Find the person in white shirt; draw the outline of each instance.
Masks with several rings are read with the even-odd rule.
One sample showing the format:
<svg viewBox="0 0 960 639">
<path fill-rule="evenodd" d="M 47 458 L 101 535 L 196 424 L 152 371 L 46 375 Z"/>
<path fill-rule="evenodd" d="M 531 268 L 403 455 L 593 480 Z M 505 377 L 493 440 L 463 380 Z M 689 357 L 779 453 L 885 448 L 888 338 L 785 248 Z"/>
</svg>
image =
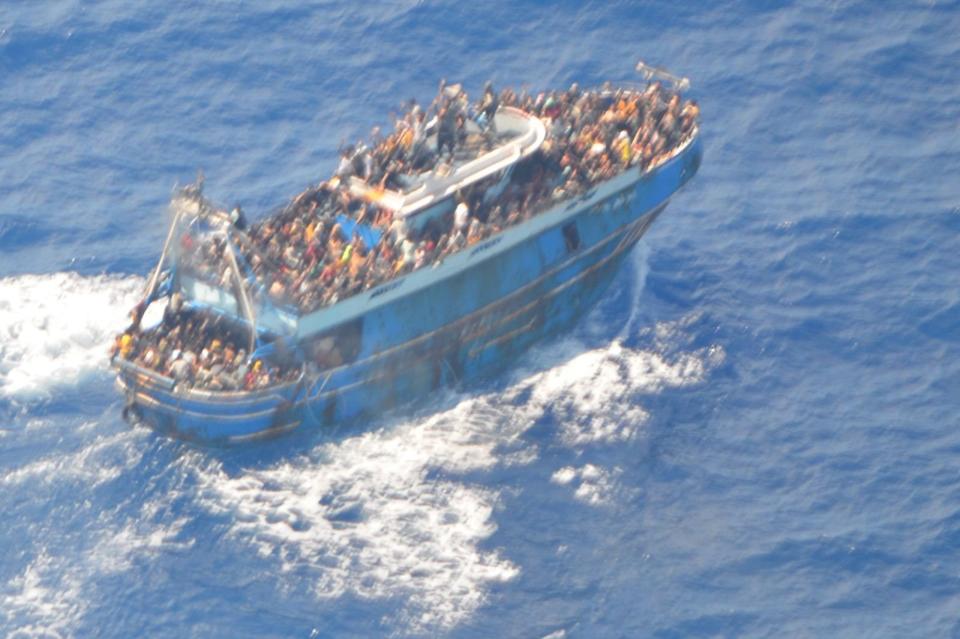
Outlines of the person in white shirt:
<svg viewBox="0 0 960 639">
<path fill-rule="evenodd" d="M 462 232 L 466 229 L 469 219 L 469 208 L 465 201 L 460 201 L 457 206 L 454 212 L 454 227 Z"/>
</svg>

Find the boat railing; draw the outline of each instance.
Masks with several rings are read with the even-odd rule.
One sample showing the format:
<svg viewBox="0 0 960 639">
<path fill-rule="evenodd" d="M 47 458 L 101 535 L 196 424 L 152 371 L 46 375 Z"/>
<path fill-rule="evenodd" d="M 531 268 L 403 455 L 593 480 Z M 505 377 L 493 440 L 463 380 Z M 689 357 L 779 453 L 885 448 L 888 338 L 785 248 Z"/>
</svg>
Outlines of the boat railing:
<svg viewBox="0 0 960 639">
<path fill-rule="evenodd" d="M 649 65 L 642 61 L 638 61 L 635 70 L 643 76 L 644 81 L 619 81 L 591 87 L 586 91 L 602 94 L 616 93 L 620 92 L 639 93 L 645 92 L 653 81 L 665 82 L 674 91 L 682 93 L 690 89 L 691 84 L 689 78 L 676 75 L 662 68 Z"/>
<path fill-rule="evenodd" d="M 527 128 L 516 138 L 466 163 L 456 167 L 449 175 L 443 176 L 434 175 L 429 178 L 417 189 L 407 194 L 398 213 L 399 217 L 407 217 L 427 208 L 431 203 L 442 200 L 459 190 L 507 167 L 536 151 L 542 144 L 546 136 L 545 127 L 539 119 L 513 107 L 504 107 L 498 115 L 503 115 L 504 119 L 513 118 L 523 122 Z"/>
<path fill-rule="evenodd" d="M 134 376 L 143 376 L 148 378 L 155 384 L 167 390 L 172 390 L 174 386 L 174 380 L 150 369 L 141 366 L 128 360 L 123 359 L 118 356 L 114 356 L 111 363 L 122 371 L 124 371 Z"/>
<path fill-rule="evenodd" d="M 690 87 L 690 82 L 688 78 L 673 74 L 665 69 L 647 64 L 640 59 L 635 67 L 637 72 L 641 73 L 647 81 L 655 79 L 668 82 L 672 85 L 676 91 L 681 92 L 688 90 Z"/>
<path fill-rule="evenodd" d="M 190 387 L 184 390 L 184 397 L 192 401 L 207 402 L 212 403 L 218 401 L 242 400 L 245 402 L 274 400 L 278 403 L 290 401 L 291 398 L 282 396 L 278 391 L 292 387 L 302 383 L 302 376 L 295 380 L 270 386 L 262 389 L 227 391 L 209 391 Z"/>
<path fill-rule="evenodd" d="M 179 393 L 184 400 L 205 402 L 241 400 L 245 403 L 274 400 L 278 403 L 291 400 L 278 391 L 304 384 L 305 371 L 301 371 L 297 379 L 274 385 L 261 389 L 221 391 L 204 390 L 189 386 L 180 385 L 172 378 L 128 360 L 115 357 L 111 363 L 122 371 L 135 378 L 140 377 L 146 377 L 155 385 L 170 392 Z"/>
</svg>

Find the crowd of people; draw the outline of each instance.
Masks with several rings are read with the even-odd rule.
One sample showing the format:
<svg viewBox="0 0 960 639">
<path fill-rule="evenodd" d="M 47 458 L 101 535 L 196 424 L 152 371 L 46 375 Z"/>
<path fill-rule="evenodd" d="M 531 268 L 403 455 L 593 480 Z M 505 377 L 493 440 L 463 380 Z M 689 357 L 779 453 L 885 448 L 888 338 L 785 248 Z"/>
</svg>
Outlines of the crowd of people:
<svg viewBox="0 0 960 639">
<path fill-rule="evenodd" d="M 243 331 L 233 323 L 219 316 L 185 309 L 176 293 L 166 308 L 162 322 L 149 330 L 141 331 L 133 325 L 115 339 L 110 357 L 118 357 L 171 378 L 176 385 L 215 391 L 253 390 L 296 379 L 301 369 L 291 362 L 268 361 L 263 358 L 252 359 L 243 345 L 245 341 Z"/>
<path fill-rule="evenodd" d="M 540 151 L 516 172 L 509 187 L 493 202 L 483 202 L 484 183 L 461 191 L 455 213 L 414 233 L 403 220 L 393 220 L 391 211 L 352 195 L 346 181 L 353 174 L 383 187 L 426 167 L 435 167 L 451 142 L 443 138 L 443 122 L 454 115 L 453 151 L 469 142 L 462 121 L 470 109 L 462 92 L 437 100 L 436 148 L 427 148 L 425 113 L 414 101 L 405 115 L 396 119 L 395 131 L 385 138 L 375 133 L 371 148 L 364 144 L 345 150 L 335 178 L 303 193 L 277 216 L 253 225 L 246 234 L 233 235 L 245 268 L 257 283 L 256 292 L 268 295 L 273 303 L 293 305 L 303 314 L 373 287 L 399 274 L 423 267 L 529 217 L 547 205 L 587 190 L 630 166 L 649 167 L 671 152 L 692 129 L 699 109 L 691 100 L 682 105 L 680 96 L 652 83 L 645 92 L 582 91 L 575 85 L 568 90 L 533 95 L 505 90 L 493 101 L 489 84 L 482 100 L 475 108 L 487 124 L 485 132 L 494 127 L 490 104 L 514 106 L 542 118 L 549 132 Z M 222 236 L 198 246 L 186 245 L 182 262 L 213 284 L 229 285 L 230 277 L 223 254 L 226 240 Z M 360 234 L 348 235 L 337 221 L 339 214 L 383 230 L 383 240 L 370 247 Z M 474 147 L 488 144 L 494 133 L 473 141 Z"/>
<path fill-rule="evenodd" d="M 435 263 L 563 200 L 581 193 L 633 166 L 645 170 L 662 162 L 692 131 L 700 113 L 697 104 L 654 82 L 643 91 L 611 89 L 582 90 L 575 84 L 567 90 L 531 94 L 507 89 L 497 94 L 488 82 L 481 100 L 472 106 L 459 86 L 442 86 L 437 98 L 425 111 L 413 100 L 395 121 L 394 131 L 385 137 L 376 128 L 368 142 L 345 148 L 333 178 L 299 195 L 284 211 L 238 232 L 216 234 L 202 241 L 186 233 L 180 243 L 180 268 L 230 291 L 236 282 L 230 264 L 235 264 L 256 304 L 267 299 L 274 305 L 295 307 L 299 313 L 307 313 L 374 287 L 396 276 Z M 498 141 L 494 115 L 500 106 L 512 106 L 540 118 L 548 131 L 542 147 L 514 170 L 510 183 L 495 199 L 483 197 L 494 177 L 460 190 L 454 211 L 414 230 L 404 219 L 394 219 L 390 209 L 353 194 L 348 185 L 352 175 L 377 188 L 403 189 L 413 175 L 432 170 L 442 171 L 459 157 L 474 157 Z M 260 364 L 252 380 L 247 378 L 255 364 L 239 361 L 248 355 L 209 327 L 202 331 L 179 330 L 191 343 L 177 343 L 172 328 L 158 338 L 163 331 L 127 350 L 118 343 L 117 354 L 200 387 L 223 390 L 261 386 L 292 374 Z M 377 229 L 380 241 L 367 241 L 352 222 Z M 345 231 L 344 217 L 350 218 L 354 233 Z M 234 210 L 233 220 L 244 220 L 241 211 Z M 206 343 L 196 342 L 200 335 L 210 336 Z"/>
</svg>

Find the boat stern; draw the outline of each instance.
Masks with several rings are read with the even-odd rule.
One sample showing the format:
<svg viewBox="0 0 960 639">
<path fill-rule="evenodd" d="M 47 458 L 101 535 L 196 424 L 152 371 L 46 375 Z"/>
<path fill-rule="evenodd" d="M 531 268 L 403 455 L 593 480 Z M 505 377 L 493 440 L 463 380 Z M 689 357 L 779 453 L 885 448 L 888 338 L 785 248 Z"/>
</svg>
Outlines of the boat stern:
<svg viewBox="0 0 960 639">
<path fill-rule="evenodd" d="M 132 423 L 146 425 L 166 435 L 205 445 L 227 445 L 276 436 L 297 428 L 301 422 L 296 400 L 301 385 L 299 382 L 252 391 L 215 392 L 198 390 L 174 383 L 172 379 L 118 358 L 113 364 L 117 372 L 116 385 L 125 398 L 124 417 Z"/>
</svg>

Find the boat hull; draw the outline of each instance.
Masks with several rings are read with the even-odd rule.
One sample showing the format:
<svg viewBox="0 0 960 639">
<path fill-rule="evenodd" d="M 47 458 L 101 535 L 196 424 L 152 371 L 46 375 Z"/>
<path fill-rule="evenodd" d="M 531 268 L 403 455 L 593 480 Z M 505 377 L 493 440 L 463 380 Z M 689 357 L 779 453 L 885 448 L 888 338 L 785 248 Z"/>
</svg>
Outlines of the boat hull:
<svg viewBox="0 0 960 639">
<path fill-rule="evenodd" d="M 625 172 L 576 199 L 565 202 L 464 252 L 469 263 L 446 277 L 439 267 L 432 282 L 429 273 L 414 272 L 407 282 L 391 283 L 402 289 L 384 295 L 377 290 L 365 293 L 371 308 L 343 325 L 356 326 L 361 338 L 352 361 L 325 370 L 310 369 L 298 382 L 256 392 L 216 393 L 170 388 L 170 380 L 122 362 L 117 382 L 128 399 L 128 407 L 142 423 L 178 437 L 210 444 L 233 443 L 276 435 L 295 429 L 342 423 L 408 403 L 444 386 L 468 383 L 500 369 L 534 343 L 565 330 L 594 305 L 614 277 L 625 256 L 665 208 L 670 198 L 696 173 L 701 157 L 699 138 L 692 139 L 674 157 L 647 174 Z"/>
</svg>

